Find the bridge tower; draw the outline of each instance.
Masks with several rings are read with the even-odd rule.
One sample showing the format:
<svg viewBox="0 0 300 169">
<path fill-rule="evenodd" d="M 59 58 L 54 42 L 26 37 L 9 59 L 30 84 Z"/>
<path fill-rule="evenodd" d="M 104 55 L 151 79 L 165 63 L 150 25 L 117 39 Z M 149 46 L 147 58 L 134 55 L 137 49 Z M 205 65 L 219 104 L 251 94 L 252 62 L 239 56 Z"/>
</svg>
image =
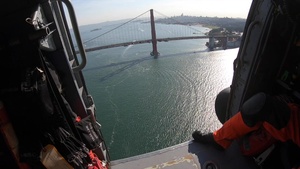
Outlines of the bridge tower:
<svg viewBox="0 0 300 169">
<path fill-rule="evenodd" d="M 159 56 L 159 52 L 157 50 L 157 43 L 156 34 L 155 25 L 154 18 L 153 9 L 150 9 L 150 17 L 151 27 L 152 43 L 152 47 L 153 51 L 150 53 L 152 57 L 153 55 L 155 59 L 156 58 Z"/>
</svg>

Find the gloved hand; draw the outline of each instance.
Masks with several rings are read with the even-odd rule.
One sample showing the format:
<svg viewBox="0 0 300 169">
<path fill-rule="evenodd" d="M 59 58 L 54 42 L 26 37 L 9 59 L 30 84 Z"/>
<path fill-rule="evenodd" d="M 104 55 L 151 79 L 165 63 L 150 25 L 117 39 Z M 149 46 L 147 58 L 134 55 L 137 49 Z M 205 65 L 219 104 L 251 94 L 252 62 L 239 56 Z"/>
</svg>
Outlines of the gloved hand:
<svg viewBox="0 0 300 169">
<path fill-rule="evenodd" d="M 206 144 L 210 144 L 212 145 L 219 150 L 224 150 L 224 148 L 217 143 L 215 141 L 213 135 L 213 133 L 210 133 L 204 134 L 197 130 L 192 133 L 192 137 L 193 137 L 195 142 L 203 143 Z"/>
</svg>

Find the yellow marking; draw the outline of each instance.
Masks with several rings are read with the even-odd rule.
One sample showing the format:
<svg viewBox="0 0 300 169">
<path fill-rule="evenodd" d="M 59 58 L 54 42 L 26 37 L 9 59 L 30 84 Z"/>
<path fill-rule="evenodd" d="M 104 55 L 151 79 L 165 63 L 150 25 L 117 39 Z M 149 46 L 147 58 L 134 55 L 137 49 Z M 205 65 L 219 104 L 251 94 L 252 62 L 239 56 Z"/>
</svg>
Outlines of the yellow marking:
<svg viewBox="0 0 300 169">
<path fill-rule="evenodd" d="M 173 160 L 168 162 L 162 163 L 163 164 L 155 165 L 150 167 L 144 168 L 147 169 L 162 169 L 168 167 L 169 167 L 183 163 L 187 162 L 188 164 L 192 164 L 191 166 L 195 167 L 195 169 L 198 169 L 198 166 L 195 164 L 194 159 L 192 155 L 193 154 L 189 154 L 189 155 L 176 159 Z"/>
</svg>

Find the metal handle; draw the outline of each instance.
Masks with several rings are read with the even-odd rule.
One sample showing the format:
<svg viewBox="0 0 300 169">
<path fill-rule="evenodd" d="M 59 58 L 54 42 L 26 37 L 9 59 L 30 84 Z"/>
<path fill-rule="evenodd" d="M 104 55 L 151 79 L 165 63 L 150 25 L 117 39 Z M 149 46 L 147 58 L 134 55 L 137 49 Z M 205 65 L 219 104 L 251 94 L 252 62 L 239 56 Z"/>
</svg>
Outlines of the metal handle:
<svg viewBox="0 0 300 169">
<path fill-rule="evenodd" d="M 251 30 L 252 30 L 255 25 L 259 23 L 258 21 L 254 21 L 252 22 L 251 22 L 247 30 L 247 33 L 245 39 L 244 44 L 247 44 L 249 40 Z M 241 53 L 241 60 L 244 56 L 245 52 L 245 47 L 243 47 Z"/>
<path fill-rule="evenodd" d="M 87 62 L 85 50 L 82 43 L 81 37 L 79 31 L 79 30 L 75 13 L 74 9 L 70 1 L 68 0 L 57 0 L 55 1 L 60 1 L 64 3 L 66 6 L 68 10 L 70 19 L 74 33 L 77 44 L 81 58 L 82 59 L 80 64 L 78 66 L 74 67 L 73 66 L 73 71 L 77 71 L 76 72 L 80 71 L 85 67 Z M 73 54 L 75 55 L 77 54 Z M 77 56 L 73 56 L 75 57 Z"/>
</svg>

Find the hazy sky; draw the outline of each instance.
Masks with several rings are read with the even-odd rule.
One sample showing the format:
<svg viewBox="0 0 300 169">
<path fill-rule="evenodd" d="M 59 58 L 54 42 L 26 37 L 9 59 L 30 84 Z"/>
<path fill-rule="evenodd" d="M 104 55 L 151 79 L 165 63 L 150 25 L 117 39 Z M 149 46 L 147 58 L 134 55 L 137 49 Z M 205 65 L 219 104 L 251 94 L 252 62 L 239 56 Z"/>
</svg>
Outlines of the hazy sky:
<svg viewBox="0 0 300 169">
<path fill-rule="evenodd" d="M 237 17 L 246 18 L 248 14 L 249 9 L 251 5 L 252 0 L 71 0 L 72 3 L 75 9 L 78 22 L 79 25 L 83 25 L 102 22 L 123 19 L 130 19 L 135 17 L 151 9 L 152 9 L 170 17 L 173 16 L 177 16 L 182 14 L 186 15 L 195 16 L 208 16 L 215 17 L 213 16 L 224 17 Z"/>
</svg>

